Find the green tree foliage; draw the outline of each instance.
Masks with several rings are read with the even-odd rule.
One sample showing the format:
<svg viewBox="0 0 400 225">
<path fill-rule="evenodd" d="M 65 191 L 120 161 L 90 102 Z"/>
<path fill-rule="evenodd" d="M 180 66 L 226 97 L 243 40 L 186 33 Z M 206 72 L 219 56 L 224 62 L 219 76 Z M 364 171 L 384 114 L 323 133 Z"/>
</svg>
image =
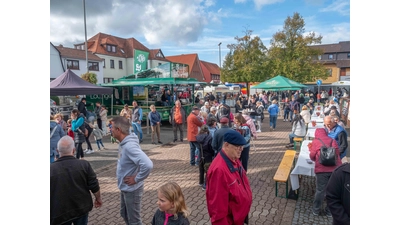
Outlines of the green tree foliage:
<svg viewBox="0 0 400 225">
<path fill-rule="evenodd" d="M 89 83 L 96 84 L 97 82 L 97 74 L 88 72 L 89 73 L 82 74 L 81 77 L 83 79 L 89 82 Z"/>
<path fill-rule="evenodd" d="M 317 59 L 318 55 L 322 55 L 323 51 L 320 49 L 309 47 L 314 44 L 321 44 L 322 36 L 318 35 L 318 37 L 313 31 L 305 35 L 305 23 L 302 17 L 296 11 L 292 17 L 288 17 L 284 22 L 283 30 L 274 34 L 271 40 L 271 45 L 268 51 L 268 64 L 270 71 L 274 76 L 281 75 L 293 80 L 301 83 L 310 82 L 320 79 L 326 79 L 328 76 L 328 71 Z"/>
<path fill-rule="evenodd" d="M 230 52 L 225 56 L 225 60 L 222 68 L 221 69 L 221 81 L 226 82 L 238 83 L 239 82 L 244 82 L 247 84 L 250 82 L 260 82 L 266 80 L 267 72 L 265 67 L 267 58 L 266 53 L 267 50 L 261 40 L 258 36 L 251 37 L 252 31 L 246 28 L 244 37 L 240 37 L 236 36 L 235 39 L 238 42 L 235 44 L 230 44 L 226 46 L 230 49 Z"/>
</svg>

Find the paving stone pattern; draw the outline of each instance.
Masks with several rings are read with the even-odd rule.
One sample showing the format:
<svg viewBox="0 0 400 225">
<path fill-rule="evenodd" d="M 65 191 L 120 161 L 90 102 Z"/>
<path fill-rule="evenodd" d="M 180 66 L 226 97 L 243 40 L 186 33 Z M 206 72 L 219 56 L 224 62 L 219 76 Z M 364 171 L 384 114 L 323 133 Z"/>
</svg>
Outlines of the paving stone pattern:
<svg viewBox="0 0 400 225">
<path fill-rule="evenodd" d="M 267 114 L 262 125 L 262 132 L 258 134 L 259 138 L 253 141 L 250 150 L 248 174 L 253 193 L 253 201 L 249 216 L 249 224 L 277 224 L 286 225 L 309 224 L 332 224 L 332 219 L 324 215 L 313 216 L 311 209 L 315 187 L 315 177 L 301 176 L 299 195 L 298 201 L 279 197 L 275 197 L 275 183 L 273 178 L 286 149 L 285 145 L 289 143 L 288 135 L 291 128 L 290 122 L 283 122 L 281 117 L 278 121 L 276 131 L 269 131 L 269 119 Z M 151 224 L 152 217 L 157 209 L 157 187 L 169 181 L 175 181 L 181 186 L 188 206 L 191 210 L 189 218 L 191 224 L 211 224 L 206 205 L 205 193 L 199 185 L 199 174 L 198 167 L 189 165 L 189 143 L 185 140 L 184 142 L 168 143 L 156 146 L 148 144 L 150 135 L 144 134 L 146 140 L 142 143 L 143 149 L 153 162 L 154 166 L 153 170 L 145 182 L 144 193 L 142 203 L 142 218 L 143 224 Z M 116 173 L 116 166 L 118 145 L 105 142 L 106 150 L 96 152 L 85 158 L 91 163 L 100 160 L 115 161 L 106 166 L 95 168 L 101 188 L 103 206 L 98 209 L 94 208 L 89 214 L 89 225 L 123 225 L 124 222 L 120 215 L 120 193 L 117 186 Z M 285 187 L 282 183 L 279 187 L 279 195 L 284 195 Z M 170 136 L 172 130 L 168 130 Z"/>
</svg>

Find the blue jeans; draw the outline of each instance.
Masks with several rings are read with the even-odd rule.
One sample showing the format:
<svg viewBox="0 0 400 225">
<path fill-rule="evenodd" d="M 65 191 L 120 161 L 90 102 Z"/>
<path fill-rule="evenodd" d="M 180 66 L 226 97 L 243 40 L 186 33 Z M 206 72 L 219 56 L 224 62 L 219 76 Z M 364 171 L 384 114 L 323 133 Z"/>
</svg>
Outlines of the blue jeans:
<svg viewBox="0 0 400 225">
<path fill-rule="evenodd" d="M 86 213 L 86 214 L 76 219 L 68 221 L 68 222 L 61 224 L 64 225 L 73 225 L 71 224 L 78 225 L 87 225 L 88 221 L 88 213 Z"/>
<path fill-rule="evenodd" d="M 292 143 L 293 145 L 294 141 L 293 139 L 296 137 L 302 137 L 302 138 L 305 136 L 298 136 L 293 133 L 290 133 L 289 135 L 290 143 Z"/>
<path fill-rule="evenodd" d="M 134 133 L 138 136 L 140 141 L 142 140 L 143 136 L 142 127 L 141 129 L 141 124 L 140 124 L 136 122 L 132 122 L 132 126 L 134 130 Z"/>
<path fill-rule="evenodd" d="M 284 113 L 284 119 L 289 119 L 289 114 L 290 110 L 285 110 Z"/>
<path fill-rule="evenodd" d="M 195 162 L 195 158 L 196 152 L 197 149 L 197 154 L 200 147 L 198 143 L 199 142 L 194 141 L 191 141 L 189 142 L 190 146 L 190 163 L 191 165 L 195 165 L 197 163 L 198 165 L 198 162 Z"/>
<path fill-rule="evenodd" d="M 293 115 L 294 113 L 291 109 L 290 114 L 289 118 L 290 116 L 290 123 L 293 119 Z"/>
<path fill-rule="evenodd" d="M 99 150 L 100 148 L 100 144 L 103 148 L 104 146 L 102 142 L 102 139 L 98 139 L 97 138 L 96 143 L 98 147 Z"/>
<path fill-rule="evenodd" d="M 125 222 L 126 225 L 142 225 L 141 214 L 140 216 L 141 205 L 142 195 L 143 197 L 144 186 L 142 185 L 141 187 L 132 192 L 127 192 L 121 191 L 121 206 L 120 213 Z"/>
<path fill-rule="evenodd" d="M 269 116 L 270 120 L 270 127 L 273 127 L 274 130 L 276 127 L 277 115 L 271 115 Z"/>
</svg>

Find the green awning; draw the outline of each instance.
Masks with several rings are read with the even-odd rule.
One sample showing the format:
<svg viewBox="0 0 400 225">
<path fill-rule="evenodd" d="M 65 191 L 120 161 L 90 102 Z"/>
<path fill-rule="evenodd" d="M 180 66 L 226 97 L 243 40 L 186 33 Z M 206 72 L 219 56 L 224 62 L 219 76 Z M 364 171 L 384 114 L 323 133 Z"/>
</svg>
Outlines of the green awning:
<svg viewBox="0 0 400 225">
<path fill-rule="evenodd" d="M 196 79 L 192 78 L 140 78 L 136 79 L 128 78 L 120 78 L 122 79 L 115 80 L 111 83 L 107 83 L 100 85 L 103 86 L 109 86 L 113 87 L 118 86 L 140 86 L 159 85 L 175 85 L 202 84 L 208 84 L 205 82 L 200 82 Z"/>
<path fill-rule="evenodd" d="M 257 89 L 276 90 L 297 90 L 302 88 L 306 88 L 307 86 L 304 85 L 292 80 L 282 76 L 279 75 L 275 77 L 260 83 L 260 84 L 251 87 L 251 89 Z"/>
</svg>

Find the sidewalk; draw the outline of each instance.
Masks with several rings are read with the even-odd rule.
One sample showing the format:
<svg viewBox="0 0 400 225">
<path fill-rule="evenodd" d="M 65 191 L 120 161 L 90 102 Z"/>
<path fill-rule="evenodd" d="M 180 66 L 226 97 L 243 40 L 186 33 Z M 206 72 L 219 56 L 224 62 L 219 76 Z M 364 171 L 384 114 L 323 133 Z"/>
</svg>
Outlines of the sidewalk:
<svg viewBox="0 0 400 225">
<path fill-rule="evenodd" d="M 262 132 L 258 134 L 259 138 L 254 141 L 255 149 L 251 143 L 248 174 L 253 193 L 253 201 L 249 217 L 249 224 L 280 224 L 284 225 L 311 224 L 332 224 L 332 219 L 325 216 L 313 216 L 311 210 L 312 201 L 315 190 L 315 177 L 301 176 L 299 196 L 297 201 L 283 198 L 275 197 L 275 183 L 273 178 L 286 149 L 285 146 L 289 141 L 288 135 L 291 128 L 290 122 L 283 122 L 282 117 L 278 119 L 276 131 L 269 132 L 269 119 L 267 115 L 262 126 Z M 154 213 L 157 209 L 157 187 L 168 181 L 175 181 L 181 186 L 188 206 L 192 211 L 189 217 L 191 224 L 210 224 L 205 198 L 205 193 L 198 184 L 198 167 L 189 166 L 189 143 L 185 140 L 184 142 L 170 143 L 149 150 L 143 149 L 153 162 L 154 166 L 153 171 L 145 181 L 145 189 L 142 202 L 142 218 L 143 224 L 150 224 Z M 123 225 L 124 223 L 119 213 L 120 205 L 120 195 L 116 178 L 117 144 L 105 143 L 106 151 L 97 152 L 86 159 L 90 161 L 100 157 L 105 157 L 116 161 L 108 166 L 95 169 L 99 180 L 102 194 L 103 206 L 98 209 L 94 208 L 89 214 L 89 225 Z M 283 195 L 285 189 L 283 184 L 278 188 Z"/>
</svg>

